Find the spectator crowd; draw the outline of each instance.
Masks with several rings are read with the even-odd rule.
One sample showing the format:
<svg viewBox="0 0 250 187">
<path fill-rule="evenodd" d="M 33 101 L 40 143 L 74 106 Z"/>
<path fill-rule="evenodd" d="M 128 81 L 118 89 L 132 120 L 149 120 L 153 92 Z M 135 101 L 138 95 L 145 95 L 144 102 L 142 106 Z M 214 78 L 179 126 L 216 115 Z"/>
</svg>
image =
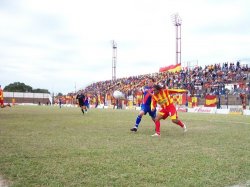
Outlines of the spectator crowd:
<svg viewBox="0 0 250 187">
<path fill-rule="evenodd" d="M 141 89 L 145 84 L 148 77 L 151 77 L 155 79 L 157 84 L 170 88 L 179 88 L 188 90 L 188 95 L 198 97 L 203 97 L 207 94 L 221 95 L 230 94 L 238 94 L 243 93 L 249 96 L 250 94 L 250 69 L 247 64 L 242 66 L 239 61 L 235 63 L 228 63 L 228 62 L 221 64 L 208 65 L 203 68 L 201 66 L 197 66 L 192 68 L 182 68 L 182 70 L 178 72 L 158 72 L 150 74 L 146 74 L 142 75 L 119 78 L 115 80 L 110 80 L 100 81 L 92 84 L 88 86 L 84 89 L 78 91 L 78 93 L 82 92 L 86 95 L 91 98 L 91 103 L 96 102 L 96 106 L 101 99 L 104 105 L 105 103 L 105 99 L 107 96 L 112 97 L 112 95 L 115 90 L 119 90 L 125 94 L 125 98 L 128 98 L 130 96 L 134 97 Z M 72 96 L 76 93 L 72 94 Z"/>
</svg>

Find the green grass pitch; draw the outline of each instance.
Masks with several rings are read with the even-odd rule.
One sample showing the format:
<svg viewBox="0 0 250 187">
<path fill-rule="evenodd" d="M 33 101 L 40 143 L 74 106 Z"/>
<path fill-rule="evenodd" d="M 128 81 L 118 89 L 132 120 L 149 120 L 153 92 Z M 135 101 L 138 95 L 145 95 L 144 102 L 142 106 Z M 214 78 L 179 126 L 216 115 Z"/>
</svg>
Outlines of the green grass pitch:
<svg viewBox="0 0 250 187">
<path fill-rule="evenodd" d="M 141 187 L 150 186 L 195 186 L 199 187 L 204 186 L 216 187 L 220 186 L 249 185 L 250 177 L 250 116 L 207 114 L 179 113 L 179 117 L 188 126 L 188 131 L 184 134 L 181 128 L 169 120 L 161 121 L 161 137 L 150 137 L 154 132 L 154 125 L 149 116 L 144 116 L 137 133 L 131 133 L 129 129 L 133 126 L 139 111 L 131 110 L 93 109 L 83 116 L 79 108 L 62 108 L 46 106 L 16 106 L 9 108 L 0 109 L 0 176 L 9 182 L 9 186 L 108 186 L 122 186 L 126 187 L 131 186 Z"/>
</svg>

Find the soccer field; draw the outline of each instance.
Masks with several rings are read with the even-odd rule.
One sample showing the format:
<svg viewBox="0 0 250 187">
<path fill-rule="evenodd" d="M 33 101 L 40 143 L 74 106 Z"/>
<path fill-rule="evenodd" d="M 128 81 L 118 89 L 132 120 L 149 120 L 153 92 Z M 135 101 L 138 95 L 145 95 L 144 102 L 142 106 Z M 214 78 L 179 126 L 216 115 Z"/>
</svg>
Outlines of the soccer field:
<svg viewBox="0 0 250 187">
<path fill-rule="evenodd" d="M 92 109 L 83 116 L 79 108 L 62 108 L 46 106 L 17 106 L 0 110 L 0 176 L 6 180 L 10 186 L 111 186 L 172 186 L 198 186 L 212 186 L 210 187 L 241 185 L 250 186 L 250 116 L 231 115 L 179 113 L 180 118 L 188 126 L 188 131 L 184 134 L 182 129 L 169 120 L 161 121 L 161 137 L 150 137 L 154 132 L 154 125 L 149 116 L 144 116 L 137 133 L 131 133 L 129 129 L 133 127 L 138 111 L 130 110 Z"/>
</svg>

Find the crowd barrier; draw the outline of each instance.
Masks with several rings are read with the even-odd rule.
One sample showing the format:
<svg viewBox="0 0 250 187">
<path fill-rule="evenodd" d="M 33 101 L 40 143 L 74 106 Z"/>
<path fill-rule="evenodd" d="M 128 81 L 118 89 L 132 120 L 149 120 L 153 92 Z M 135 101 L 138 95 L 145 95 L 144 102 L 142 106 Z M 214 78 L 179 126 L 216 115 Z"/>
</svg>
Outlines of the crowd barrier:
<svg viewBox="0 0 250 187">
<path fill-rule="evenodd" d="M 181 107 L 177 107 L 177 111 L 180 112 L 200 113 L 213 114 L 221 114 L 238 115 L 250 115 L 250 110 L 248 109 L 243 110 L 242 107 L 243 106 L 229 106 L 228 108 L 224 108 L 218 109 L 215 107 L 208 107 L 200 106 L 192 108 L 188 108 L 184 106 L 179 106 Z M 140 107 L 137 107 L 134 109 L 139 110 L 140 110 Z M 128 107 L 127 109 L 129 109 Z"/>
<path fill-rule="evenodd" d="M 243 110 L 242 107 L 238 106 L 232 106 L 228 108 L 217 109 L 216 107 L 205 107 L 201 106 L 199 107 L 189 108 L 188 107 L 187 112 L 196 113 L 204 113 L 217 114 L 221 114 L 238 115 L 250 115 L 250 110 L 247 109 Z"/>
<path fill-rule="evenodd" d="M 243 106 L 233 106 L 233 105 L 226 108 L 217 109 L 216 107 L 209 107 L 199 106 L 192 108 L 188 108 L 185 106 L 180 106 L 176 107 L 178 112 L 187 112 L 194 113 L 219 114 L 238 115 L 249 115 L 250 117 L 250 110 L 248 109 L 243 110 L 242 107 Z M 112 105 L 107 106 L 102 104 L 97 106 L 93 105 L 90 105 L 90 108 L 107 109 L 117 109 L 117 107 Z M 120 109 L 124 109 L 131 110 L 136 110 L 140 111 L 141 109 L 141 107 L 135 106 L 131 107 L 124 107 Z M 61 106 L 64 107 L 78 107 L 77 105 L 69 104 L 65 104 Z M 18 104 L 21 105 L 36 105 L 37 107 L 37 104 L 33 104 L 29 103 L 30 104 L 25 103 L 27 104 Z M 60 106 L 57 104 L 53 105 L 50 106 Z M 156 109 L 159 110 L 159 108 Z M 250 125 L 250 122 L 249 123 Z"/>
<path fill-rule="evenodd" d="M 216 114 L 220 114 L 239 115 L 250 115 L 250 111 L 249 109 L 243 110 L 241 105 L 237 106 L 232 105 L 230 106 L 225 106 L 220 109 L 217 109 L 217 107 L 209 107 L 199 106 L 192 108 L 188 108 L 185 106 L 180 106 L 176 107 L 178 112 L 182 112 L 199 113 Z M 112 105 L 108 106 L 101 104 L 96 107 L 92 106 L 89 108 L 107 109 L 117 109 L 117 107 Z M 136 110 L 140 111 L 141 109 L 141 107 L 135 106 L 131 107 L 127 106 L 128 107 L 123 107 L 122 109 L 132 110 Z M 159 108 L 156 109 L 159 110 Z"/>
</svg>

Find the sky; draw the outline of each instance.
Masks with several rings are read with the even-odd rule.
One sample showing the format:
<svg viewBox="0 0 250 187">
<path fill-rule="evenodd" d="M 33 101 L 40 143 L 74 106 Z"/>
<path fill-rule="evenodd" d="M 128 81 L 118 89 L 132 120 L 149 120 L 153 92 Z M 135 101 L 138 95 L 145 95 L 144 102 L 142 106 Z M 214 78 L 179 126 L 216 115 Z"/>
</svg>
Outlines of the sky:
<svg viewBox="0 0 250 187">
<path fill-rule="evenodd" d="M 112 79 L 112 68 L 113 52 L 112 41 L 116 41 L 117 49 L 116 78 L 121 78 L 138 75 L 158 72 L 160 67 L 168 66 L 176 63 L 176 28 L 171 17 L 178 13 L 182 21 L 181 28 L 181 53 L 182 67 L 187 64 L 203 66 L 218 63 L 239 61 L 243 64 L 250 64 L 250 0 L 140 0 L 0 0 L 0 84 L 2 88 L 14 82 L 21 82 L 34 88 L 48 89 L 52 93 L 61 93 L 65 94 L 77 91 L 95 82 Z"/>
</svg>

